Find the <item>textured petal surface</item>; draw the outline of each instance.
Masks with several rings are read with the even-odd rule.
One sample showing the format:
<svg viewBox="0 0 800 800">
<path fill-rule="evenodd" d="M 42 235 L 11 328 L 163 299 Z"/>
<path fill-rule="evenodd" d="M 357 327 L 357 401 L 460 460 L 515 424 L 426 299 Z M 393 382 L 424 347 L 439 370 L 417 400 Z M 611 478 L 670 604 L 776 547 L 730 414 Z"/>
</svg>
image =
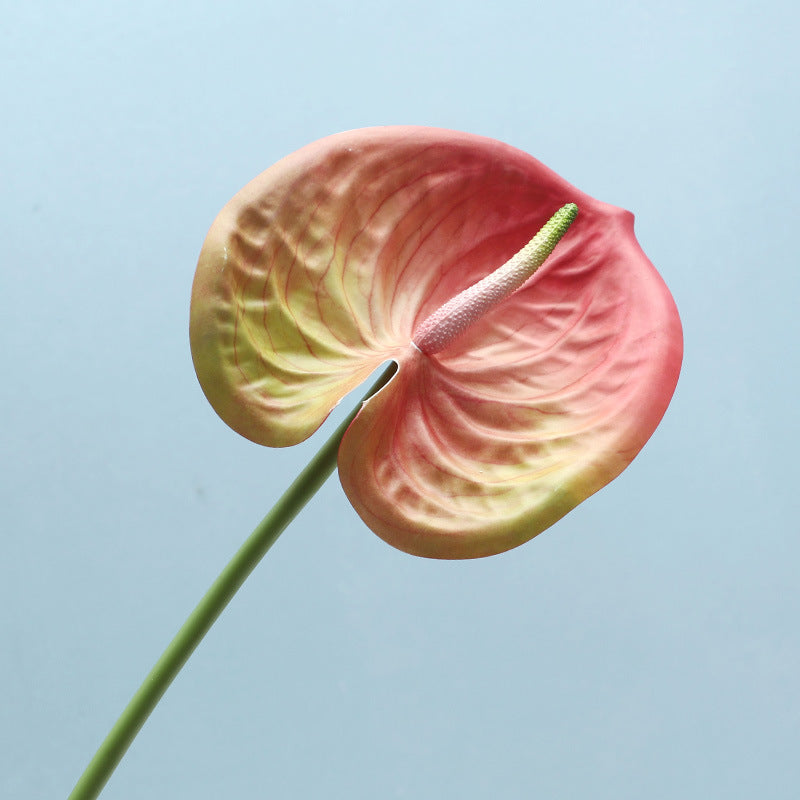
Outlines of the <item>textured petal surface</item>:
<svg viewBox="0 0 800 800">
<path fill-rule="evenodd" d="M 370 527 L 389 543 L 414 554 L 447 558 L 475 557 L 500 552 L 530 539 L 621 472 L 649 438 L 666 409 L 678 378 L 682 351 L 681 326 L 671 295 L 634 239 L 632 215 L 584 195 L 528 155 L 493 140 L 438 129 L 379 128 L 341 134 L 310 145 L 267 170 L 230 202 L 211 229 L 201 256 L 193 293 L 191 338 L 196 368 L 205 392 L 220 415 L 239 432 L 264 444 L 283 445 L 302 440 L 319 426 L 336 402 L 388 357 L 397 360 L 400 371 L 362 410 L 344 437 L 339 454 L 340 481 L 355 508 Z M 578 203 L 579 217 L 548 261 L 529 282 L 436 355 L 424 356 L 410 343 L 415 326 L 451 297 L 497 268 L 527 242 L 556 209 L 569 202 Z"/>
<path fill-rule="evenodd" d="M 630 216 L 615 214 L 592 234 L 573 230 L 530 284 L 445 350 L 432 358 L 409 350 L 391 384 L 369 402 L 352 425 L 339 451 L 340 477 L 351 502 L 370 527 L 391 544 L 414 554 L 447 558 L 479 557 L 509 549 L 535 536 L 619 474 L 647 441 L 664 413 L 676 383 L 681 361 L 681 327 L 670 295 L 632 238 Z"/>
<path fill-rule="evenodd" d="M 398 283 L 396 253 L 390 249 L 409 207 L 396 199 L 411 172 L 367 136 L 349 138 L 339 136 L 309 146 L 275 164 L 236 195 L 223 210 L 209 232 L 200 257 L 193 290 L 190 333 L 195 368 L 206 395 L 220 416 L 237 431 L 259 443 L 275 446 L 293 445 L 311 435 L 342 396 L 358 385 L 407 338 L 411 319 L 400 302 L 393 302 Z"/>
</svg>

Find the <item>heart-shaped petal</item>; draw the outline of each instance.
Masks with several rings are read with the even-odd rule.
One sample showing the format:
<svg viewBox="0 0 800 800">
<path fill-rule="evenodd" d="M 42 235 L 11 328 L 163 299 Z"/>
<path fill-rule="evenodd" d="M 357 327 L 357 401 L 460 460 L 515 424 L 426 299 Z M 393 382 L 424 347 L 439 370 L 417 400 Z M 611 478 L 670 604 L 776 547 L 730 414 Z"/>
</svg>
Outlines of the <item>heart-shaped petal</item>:
<svg viewBox="0 0 800 800">
<path fill-rule="evenodd" d="M 395 359 L 400 369 L 388 385 L 366 403 L 344 437 L 339 454 L 340 480 L 355 509 L 378 535 L 403 550 L 424 556 L 460 558 L 493 554 L 527 541 L 620 473 L 642 447 L 662 417 L 677 382 L 682 352 L 681 325 L 670 293 L 634 239 L 632 215 L 586 196 L 528 155 L 496 141 L 450 131 L 401 127 L 355 131 L 321 140 L 280 161 L 236 195 L 213 225 L 201 255 L 193 293 L 191 337 L 196 368 L 203 388 L 219 415 L 240 433 L 266 445 L 288 445 L 304 439 L 319 426 L 335 404 L 386 359 Z M 435 355 L 423 355 L 412 343 L 414 328 L 445 302 L 495 269 L 527 242 L 557 208 L 577 202 L 580 216 L 547 262 L 529 282 Z"/>
</svg>

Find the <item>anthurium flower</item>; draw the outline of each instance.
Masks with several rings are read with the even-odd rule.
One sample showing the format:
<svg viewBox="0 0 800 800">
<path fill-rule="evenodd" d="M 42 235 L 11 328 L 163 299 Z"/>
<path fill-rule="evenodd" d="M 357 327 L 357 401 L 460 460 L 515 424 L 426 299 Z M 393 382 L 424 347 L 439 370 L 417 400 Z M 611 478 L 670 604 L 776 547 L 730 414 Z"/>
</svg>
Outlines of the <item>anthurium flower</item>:
<svg viewBox="0 0 800 800">
<path fill-rule="evenodd" d="M 251 440 L 269 446 L 289 446 L 310 437 L 340 400 L 387 360 L 397 363 L 397 374 L 362 407 L 342 439 L 337 460 L 342 487 L 364 522 L 385 541 L 409 553 L 438 558 L 467 558 L 499 553 L 531 539 L 618 475 L 639 452 L 663 416 L 676 385 L 682 356 L 682 329 L 671 294 L 635 240 L 632 214 L 587 196 L 527 154 L 494 140 L 456 132 L 414 127 L 389 127 L 346 132 L 308 145 L 269 168 L 235 196 L 215 220 L 201 252 L 193 289 L 190 332 L 195 369 L 208 400 L 226 423 Z M 564 239 L 550 236 L 547 261 L 520 285 L 502 284 L 516 267 L 497 272 L 555 215 Z"/>
</svg>

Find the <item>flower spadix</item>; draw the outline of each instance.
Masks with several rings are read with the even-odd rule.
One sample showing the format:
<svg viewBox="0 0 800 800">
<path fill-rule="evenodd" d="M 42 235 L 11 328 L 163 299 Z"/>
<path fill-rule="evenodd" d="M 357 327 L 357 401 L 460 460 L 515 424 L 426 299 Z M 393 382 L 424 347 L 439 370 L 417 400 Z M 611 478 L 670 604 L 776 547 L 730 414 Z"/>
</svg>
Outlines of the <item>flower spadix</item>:
<svg viewBox="0 0 800 800">
<path fill-rule="evenodd" d="M 441 558 L 469 558 L 497 553 L 528 541 L 619 474 L 642 448 L 664 414 L 677 381 L 682 355 L 681 323 L 669 291 L 635 240 L 631 214 L 588 197 L 528 155 L 494 140 L 434 128 L 392 127 L 354 131 L 320 140 L 279 161 L 238 193 L 215 220 L 201 252 L 193 290 L 190 333 L 195 367 L 203 389 L 218 414 L 239 433 L 261 444 L 286 447 L 310 437 L 338 402 L 388 359 L 399 365 L 391 381 L 364 404 L 342 440 L 338 461 L 341 485 L 364 522 L 383 539 L 408 553 Z"/>
<path fill-rule="evenodd" d="M 414 344 L 424 353 L 431 355 L 442 350 L 455 338 L 489 310 L 522 286 L 545 261 L 577 215 L 577 207 L 573 202 L 558 210 L 528 244 L 504 265 L 448 301 L 418 326 L 413 335 Z"/>
</svg>

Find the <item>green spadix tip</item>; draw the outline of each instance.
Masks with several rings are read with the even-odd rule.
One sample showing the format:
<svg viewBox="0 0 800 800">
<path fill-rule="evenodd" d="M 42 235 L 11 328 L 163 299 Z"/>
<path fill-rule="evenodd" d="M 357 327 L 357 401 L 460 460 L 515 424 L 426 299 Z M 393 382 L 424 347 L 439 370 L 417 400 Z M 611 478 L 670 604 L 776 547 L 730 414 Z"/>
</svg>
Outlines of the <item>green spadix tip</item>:
<svg viewBox="0 0 800 800">
<path fill-rule="evenodd" d="M 555 212 L 552 216 L 539 231 L 531 242 L 529 246 L 534 245 L 536 248 L 541 247 L 547 248 L 548 255 L 564 235 L 577 216 L 578 212 L 578 206 L 574 203 L 568 203 Z"/>
</svg>

